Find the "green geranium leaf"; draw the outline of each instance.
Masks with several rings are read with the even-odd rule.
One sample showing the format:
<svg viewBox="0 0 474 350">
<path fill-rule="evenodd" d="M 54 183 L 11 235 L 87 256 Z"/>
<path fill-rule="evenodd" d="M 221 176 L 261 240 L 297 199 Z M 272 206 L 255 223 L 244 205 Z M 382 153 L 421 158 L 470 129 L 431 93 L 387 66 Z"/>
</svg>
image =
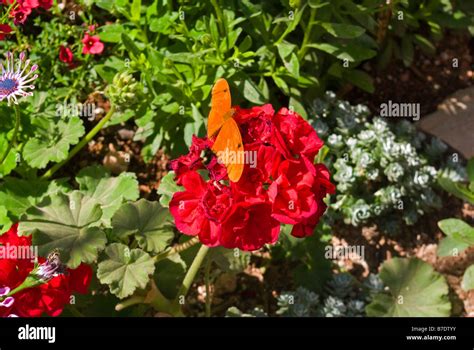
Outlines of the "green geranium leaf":
<svg viewBox="0 0 474 350">
<path fill-rule="evenodd" d="M 49 119 L 38 121 L 38 136 L 28 140 L 24 147 L 23 156 L 29 165 L 34 168 L 44 168 L 50 161 L 59 162 L 67 158 L 70 145 L 77 143 L 85 131 L 82 121 L 79 117 L 72 117 L 67 120 L 61 119 L 57 121 Z"/>
<path fill-rule="evenodd" d="M 468 291 L 474 289 L 474 265 L 471 265 L 465 272 L 462 280 L 462 284 L 461 285 L 463 290 Z"/>
<path fill-rule="evenodd" d="M 37 179 L 33 180 L 27 180 L 10 177 L 6 177 L 0 187 L 0 202 L 8 211 L 12 216 L 18 218 L 25 213 L 27 209 L 37 204 L 46 196 L 60 191 L 65 192 L 69 190 L 68 186 L 65 184 L 65 180 L 53 180 L 51 182 Z"/>
<path fill-rule="evenodd" d="M 448 236 L 440 242 L 438 249 L 438 256 L 456 256 L 470 246 L 474 246 L 474 228 L 465 222 L 459 219 L 450 218 L 450 219 L 441 220 L 438 225 L 442 232 Z"/>
<path fill-rule="evenodd" d="M 76 178 L 82 192 L 95 199 L 101 204 L 102 212 L 102 222 L 108 225 L 113 215 L 120 207 L 125 200 L 134 200 L 138 199 L 139 195 L 138 181 L 133 173 L 122 173 L 117 177 L 111 177 L 105 168 L 97 166 L 91 166 L 80 171 Z"/>
<path fill-rule="evenodd" d="M 168 207 L 174 193 L 177 192 L 182 191 L 184 188 L 176 184 L 174 180 L 175 174 L 172 170 L 162 178 L 161 182 L 157 191 L 160 196 L 161 194 L 160 200 L 161 206 Z"/>
<path fill-rule="evenodd" d="M 56 248 L 60 250 L 62 259 L 70 268 L 76 268 L 81 262 L 90 263 L 95 261 L 99 251 L 103 249 L 107 241 L 105 234 L 100 228 L 94 226 L 102 216 L 100 205 L 95 199 L 85 196 L 77 190 L 68 194 L 56 193 L 43 199 L 38 205 L 29 209 L 26 214 L 22 216 L 19 228 L 20 233 L 33 235 L 33 245 L 38 245 L 40 256 L 46 256 Z"/>
<path fill-rule="evenodd" d="M 450 315 L 451 305 L 448 298 L 448 286 L 445 280 L 439 273 L 435 272 L 432 266 L 418 259 L 394 258 L 384 263 L 379 276 L 388 288 L 388 293 L 380 293 L 375 295 L 372 302 L 366 307 L 367 316 L 410 317 L 446 317 Z"/>
<path fill-rule="evenodd" d="M 113 243 L 107 247 L 105 251 L 106 259 L 98 264 L 98 268 L 97 275 L 101 283 L 108 284 L 111 292 L 119 298 L 124 298 L 133 294 L 137 288 L 144 289 L 155 269 L 154 260 L 145 252 L 140 249 L 131 249 L 126 245 L 118 243 Z"/>
<path fill-rule="evenodd" d="M 159 253 L 169 246 L 174 237 L 174 233 L 171 224 L 171 216 L 168 210 L 162 207 L 158 202 L 153 202 L 142 199 L 137 202 L 123 204 L 115 214 L 112 219 L 113 234 L 120 238 L 124 238 L 134 234 L 140 247 L 150 252 Z"/>
<path fill-rule="evenodd" d="M 17 165 L 16 158 L 16 151 L 13 147 L 9 152 L 2 164 L 0 164 L 0 178 L 2 178 L 10 173 Z M 7 134 L 5 133 L 0 133 L 0 157 L 3 157 L 6 152 L 8 148 L 9 142 L 7 138 Z"/>
<path fill-rule="evenodd" d="M 154 274 L 154 280 L 157 286 L 162 293 L 167 298 L 171 300 L 175 298 L 178 291 L 186 273 L 186 268 L 187 266 L 185 262 L 180 256 L 179 254 L 175 254 L 166 259 L 159 261 L 156 265 L 156 270 Z"/>
<path fill-rule="evenodd" d="M 472 183 L 474 183 L 474 157 L 470 159 L 467 164 L 466 169 L 468 176 L 469 181 Z"/>
<path fill-rule="evenodd" d="M 239 273 L 244 271 L 246 267 L 250 264 L 250 260 L 251 256 L 249 252 L 242 251 L 223 248 L 224 247 L 215 247 L 209 255 L 212 259 L 222 271 L 229 272 L 234 272 Z"/>
<path fill-rule="evenodd" d="M 9 217 L 8 218 L 8 213 L 7 209 L 3 206 L 0 206 L 0 234 L 4 233 L 5 232 L 10 228 L 12 223 Z"/>
</svg>

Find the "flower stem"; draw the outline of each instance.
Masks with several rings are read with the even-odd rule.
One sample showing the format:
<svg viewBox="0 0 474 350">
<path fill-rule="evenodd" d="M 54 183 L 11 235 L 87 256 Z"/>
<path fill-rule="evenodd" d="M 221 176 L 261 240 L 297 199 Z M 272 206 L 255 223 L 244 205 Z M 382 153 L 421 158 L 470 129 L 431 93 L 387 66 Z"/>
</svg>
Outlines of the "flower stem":
<svg viewBox="0 0 474 350">
<path fill-rule="evenodd" d="M 6 151 L 2 156 L 0 159 L 0 165 L 2 165 L 5 160 L 8 156 L 8 155 L 12 148 L 14 143 L 16 142 L 17 134 L 19 129 L 20 123 L 20 112 L 19 108 L 16 104 L 15 107 L 15 126 L 12 138 L 7 147 Z"/>
<path fill-rule="evenodd" d="M 224 23 L 224 16 L 220 6 L 217 2 L 216 0 L 211 0 L 211 3 L 216 13 L 218 26 L 219 26 L 220 35 L 222 36 L 225 35 L 227 36 L 227 32 Z"/>
<path fill-rule="evenodd" d="M 211 260 L 210 256 L 208 256 L 205 267 L 205 276 L 206 294 L 205 303 L 206 301 L 205 309 L 205 313 L 206 317 L 211 317 L 211 310 L 212 304 L 210 288 L 210 273 L 212 260 Z"/>
<path fill-rule="evenodd" d="M 198 252 L 185 276 L 181 286 L 177 294 L 176 298 L 174 302 L 175 306 L 179 309 L 180 299 L 186 296 L 196 276 L 198 271 L 202 264 L 210 248 L 205 245 L 202 245 Z"/>
<path fill-rule="evenodd" d="M 74 317 L 85 317 L 85 315 L 81 312 L 79 311 L 75 305 L 69 304 L 71 305 L 68 305 L 69 310 Z"/>
<path fill-rule="evenodd" d="M 193 238 L 183 243 L 175 245 L 175 246 L 159 254 L 154 257 L 156 263 L 167 258 L 171 256 L 182 252 L 190 248 L 200 242 L 198 237 L 193 237 Z"/>
<path fill-rule="evenodd" d="M 70 152 L 67 158 L 61 162 L 56 164 L 40 177 L 43 179 L 48 179 L 65 164 L 71 160 L 86 144 L 92 140 L 95 136 L 103 127 L 110 119 L 113 115 L 115 111 L 115 107 L 113 104 L 105 117 L 101 119 L 99 123 L 74 147 Z"/>
<path fill-rule="evenodd" d="M 311 7 L 310 13 L 310 17 L 308 23 L 308 27 L 306 28 L 302 44 L 297 54 L 299 61 L 301 61 L 304 57 L 307 51 L 307 45 L 311 37 L 312 31 L 312 27 L 313 27 L 316 14 L 316 9 L 312 8 Z"/>
<path fill-rule="evenodd" d="M 134 296 L 116 305 L 115 310 L 118 312 L 123 310 L 124 309 L 134 305 L 140 304 L 145 302 L 145 297 L 141 296 Z"/>
</svg>

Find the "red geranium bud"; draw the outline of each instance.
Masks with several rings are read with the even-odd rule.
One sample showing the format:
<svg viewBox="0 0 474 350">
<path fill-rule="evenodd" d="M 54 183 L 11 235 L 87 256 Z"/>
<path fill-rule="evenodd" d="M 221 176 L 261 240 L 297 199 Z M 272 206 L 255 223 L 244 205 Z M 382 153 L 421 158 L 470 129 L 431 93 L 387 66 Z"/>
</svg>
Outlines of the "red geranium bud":
<svg viewBox="0 0 474 350">
<path fill-rule="evenodd" d="M 104 49 L 104 45 L 100 40 L 99 36 L 92 36 L 86 33 L 82 41 L 84 45 L 82 53 L 85 54 L 93 54 L 93 55 L 102 53 Z"/>
</svg>

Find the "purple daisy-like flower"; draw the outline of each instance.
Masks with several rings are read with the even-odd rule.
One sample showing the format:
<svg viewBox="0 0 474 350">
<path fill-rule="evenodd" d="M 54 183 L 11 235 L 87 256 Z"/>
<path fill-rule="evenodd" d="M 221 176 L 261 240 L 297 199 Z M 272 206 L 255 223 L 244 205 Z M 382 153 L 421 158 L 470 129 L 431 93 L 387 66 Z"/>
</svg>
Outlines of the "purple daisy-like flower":
<svg viewBox="0 0 474 350">
<path fill-rule="evenodd" d="M 15 61 L 14 56 L 11 52 L 7 52 L 6 57 L 6 68 L 3 63 L 1 64 L 0 87 L 0 102 L 7 98 L 9 106 L 13 100 L 14 104 L 19 104 L 17 99 L 26 96 L 31 96 L 33 93 L 27 90 L 32 90 L 36 87 L 31 83 L 38 78 L 37 74 L 32 75 L 38 68 L 37 64 L 30 67 L 30 59 L 25 60 L 25 54 L 23 51 L 19 56 L 19 60 Z"/>
<path fill-rule="evenodd" d="M 14 298 L 6 295 L 8 295 L 10 292 L 10 288 L 6 287 L 1 287 L 0 290 L 0 300 L 2 299 L 4 300 L 0 301 L 0 307 L 7 307 L 7 308 L 11 307 L 14 302 Z M 7 296 L 7 297 L 3 299 L 4 296 Z"/>
</svg>

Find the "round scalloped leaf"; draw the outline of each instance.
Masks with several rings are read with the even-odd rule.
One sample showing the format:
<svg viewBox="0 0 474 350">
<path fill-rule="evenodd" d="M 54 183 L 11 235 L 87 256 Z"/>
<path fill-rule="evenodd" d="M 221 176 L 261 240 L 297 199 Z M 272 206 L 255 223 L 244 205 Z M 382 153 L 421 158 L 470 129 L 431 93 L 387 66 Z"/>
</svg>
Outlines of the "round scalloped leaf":
<svg viewBox="0 0 474 350">
<path fill-rule="evenodd" d="M 69 151 L 70 145 L 78 143 L 80 137 L 84 134 L 85 130 L 81 119 L 75 116 L 65 120 L 55 121 L 51 119 L 37 119 L 38 136 L 30 139 L 26 143 L 23 150 L 23 157 L 32 168 L 44 168 L 50 161 L 59 162 L 67 158 Z"/>
<path fill-rule="evenodd" d="M 100 203 L 103 214 L 101 219 L 104 224 L 109 225 L 111 219 L 114 214 L 120 207 L 125 200 L 136 200 L 139 196 L 138 182 L 134 173 L 122 173 L 116 177 L 111 177 L 104 167 L 92 166 L 82 169 L 79 173 L 76 178 L 81 191 L 95 199 Z"/>
<path fill-rule="evenodd" d="M 160 202 L 163 207 L 168 207 L 174 193 L 184 190 L 182 186 L 177 185 L 174 180 L 175 174 L 172 170 L 168 174 L 163 177 L 160 183 L 159 187 L 157 191 L 160 196 Z"/>
<path fill-rule="evenodd" d="M 8 154 L 4 160 L 2 164 L 0 164 L 0 178 L 2 178 L 10 173 L 14 169 L 16 168 L 17 164 L 17 155 L 16 157 L 17 152 L 14 148 L 10 149 Z M 6 133 L 0 133 L 0 157 L 4 155 L 7 150 L 9 143 Z"/>
<path fill-rule="evenodd" d="M 451 305 L 448 298 L 448 286 L 443 277 L 432 268 L 432 266 L 418 259 L 394 258 L 384 263 L 379 275 L 381 279 L 388 288 L 388 293 L 383 292 L 375 295 L 372 302 L 365 308 L 368 316 L 405 317 L 446 317 L 450 315 Z"/>
<path fill-rule="evenodd" d="M 150 255 L 140 249 L 131 249 L 126 245 L 119 243 L 113 243 L 105 249 L 106 259 L 98 264 L 98 268 L 97 275 L 101 283 L 108 284 L 111 292 L 119 298 L 124 298 L 133 294 L 137 288 L 144 289 L 148 283 L 155 269 L 154 260 Z"/>
<path fill-rule="evenodd" d="M 101 229 L 92 225 L 99 221 L 102 215 L 102 211 L 98 202 L 91 198 L 83 195 L 77 191 L 66 194 L 56 193 L 44 198 L 37 206 L 30 208 L 22 218 L 19 227 L 19 232 L 23 234 L 33 234 L 32 244 L 38 246 L 40 256 L 46 256 L 55 249 L 60 249 L 61 258 L 66 265 L 74 270 L 81 262 L 92 263 L 97 259 L 98 253 L 104 248 L 107 241 L 105 234 Z"/>
<path fill-rule="evenodd" d="M 123 204 L 115 214 L 112 219 L 113 234 L 118 237 L 122 238 L 134 235 L 138 242 L 139 246 L 147 251 L 158 253 L 164 250 L 171 242 L 174 237 L 174 233 L 171 224 L 171 217 L 169 211 L 161 206 L 158 202 L 153 202 L 142 199 L 136 202 Z"/>
<path fill-rule="evenodd" d="M 474 228 L 465 222 L 459 219 L 451 218 L 449 219 L 445 219 L 438 222 L 438 227 L 448 236 L 442 240 L 439 245 L 438 250 L 438 256 L 456 256 L 463 251 L 469 247 L 474 245 Z"/>
<path fill-rule="evenodd" d="M 472 265 L 468 268 L 467 268 L 463 276 L 462 283 L 461 285 L 463 290 L 467 291 L 472 290 L 474 289 L 474 265 Z"/>
</svg>

